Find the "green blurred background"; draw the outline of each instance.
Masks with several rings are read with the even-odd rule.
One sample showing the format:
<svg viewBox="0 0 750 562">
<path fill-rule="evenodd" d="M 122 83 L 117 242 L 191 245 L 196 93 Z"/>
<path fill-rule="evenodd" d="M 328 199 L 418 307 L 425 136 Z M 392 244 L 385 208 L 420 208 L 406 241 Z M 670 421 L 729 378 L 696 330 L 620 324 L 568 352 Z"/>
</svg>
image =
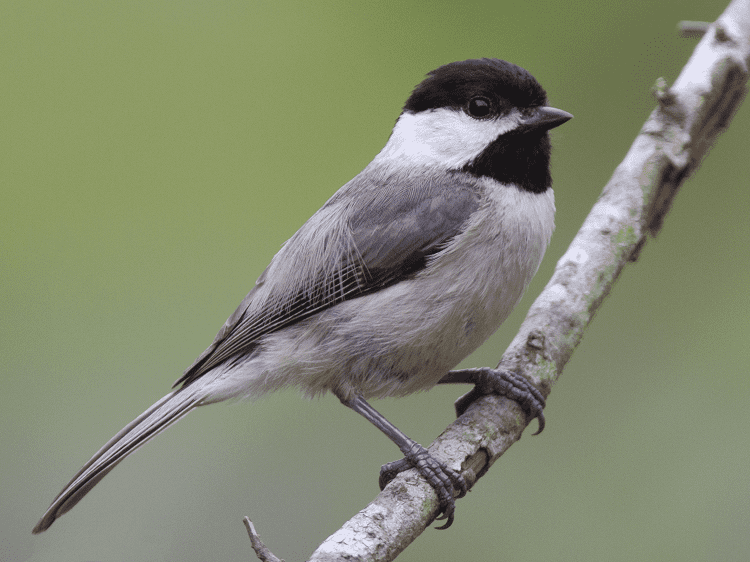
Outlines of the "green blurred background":
<svg viewBox="0 0 750 562">
<path fill-rule="evenodd" d="M 496 335 L 463 365 L 494 365 L 652 108 L 651 86 L 659 75 L 673 82 L 697 42 L 676 37 L 678 19 L 714 20 L 726 6 L 724 1 L 542 2 L 167 2 L 163 1 L 53 2 L 5 0 L 0 11 L 0 284 L 0 344 L 5 388 L 0 396 L 0 561 L 253 560 L 241 519 L 248 514 L 273 552 L 291 561 L 302 559 L 377 493 L 378 466 L 399 456 L 394 445 L 331 397 L 308 402 L 289 390 L 255 403 L 200 409 L 119 466 L 91 495 L 44 534 L 33 538 L 30 529 L 68 479 L 111 436 L 159 397 L 207 345 L 279 247 L 335 190 L 361 170 L 382 147 L 409 92 L 429 70 L 450 61 L 486 56 L 508 59 L 529 69 L 547 89 L 552 103 L 576 117 L 553 134 L 558 227 L 547 257 L 521 306 Z M 659 239 L 648 243 L 638 264 L 628 267 L 590 328 L 549 400 L 545 434 L 518 443 L 458 506 L 456 524 L 447 532 L 428 530 L 399 560 L 750 560 L 750 221 L 750 112 L 745 108 L 677 198 Z M 453 419 L 454 386 L 374 405 L 417 441 L 427 444 Z"/>
</svg>

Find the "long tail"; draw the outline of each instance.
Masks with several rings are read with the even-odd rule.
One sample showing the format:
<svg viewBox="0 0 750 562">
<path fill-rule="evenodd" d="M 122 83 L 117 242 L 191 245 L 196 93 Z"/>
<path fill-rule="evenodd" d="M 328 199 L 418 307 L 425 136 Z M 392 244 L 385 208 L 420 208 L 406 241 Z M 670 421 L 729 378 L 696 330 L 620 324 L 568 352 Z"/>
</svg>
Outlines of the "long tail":
<svg viewBox="0 0 750 562">
<path fill-rule="evenodd" d="M 34 528 L 32 533 L 37 534 L 47 530 L 57 518 L 71 509 L 107 474 L 122 460 L 153 437 L 183 417 L 200 403 L 202 396 L 191 385 L 177 390 L 162 398 L 124 428 L 100 449 L 79 471 L 56 498 Z"/>
</svg>

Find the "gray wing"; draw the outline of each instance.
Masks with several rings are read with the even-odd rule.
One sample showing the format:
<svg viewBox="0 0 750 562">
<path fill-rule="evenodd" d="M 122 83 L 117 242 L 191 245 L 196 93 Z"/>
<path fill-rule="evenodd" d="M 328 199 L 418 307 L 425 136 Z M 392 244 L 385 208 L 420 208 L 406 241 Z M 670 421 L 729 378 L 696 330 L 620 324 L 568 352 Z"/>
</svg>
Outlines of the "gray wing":
<svg viewBox="0 0 750 562">
<path fill-rule="evenodd" d="M 251 352 L 261 337 L 310 316 L 345 300 L 368 294 L 412 277 L 425 267 L 429 256 L 438 252 L 454 237 L 462 231 L 467 220 L 480 204 L 480 194 L 477 185 L 463 175 L 433 177 L 415 174 L 411 177 L 394 175 L 376 177 L 366 181 L 359 175 L 339 190 L 284 246 L 237 309 L 226 322 L 212 344 L 175 383 L 187 385 L 215 366 Z"/>
</svg>

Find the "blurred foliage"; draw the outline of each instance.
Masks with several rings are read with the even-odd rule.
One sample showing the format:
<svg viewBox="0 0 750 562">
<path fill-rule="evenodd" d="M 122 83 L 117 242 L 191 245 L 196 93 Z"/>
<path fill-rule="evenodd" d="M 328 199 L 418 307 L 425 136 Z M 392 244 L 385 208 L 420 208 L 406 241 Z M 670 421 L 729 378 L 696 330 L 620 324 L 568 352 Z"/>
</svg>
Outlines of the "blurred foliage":
<svg viewBox="0 0 750 562">
<path fill-rule="evenodd" d="M 553 104 L 574 114 L 576 119 L 553 132 L 558 228 L 542 268 L 517 312 L 465 365 L 494 365 L 655 102 L 648 91 L 658 76 L 673 81 L 697 43 L 676 37 L 678 20 L 715 20 L 724 2 L 389 2 L 56 2 L 5 0 L 0 21 L 0 186 L 0 343 L 6 388 L 0 399 L 3 454 L 0 463 L 0 560 L 252 560 L 241 517 L 249 514 L 272 551 L 288 560 L 302 559 L 376 494 L 378 466 L 399 456 L 396 447 L 332 398 L 305 402 L 290 390 L 247 405 L 199 410 L 121 465 L 88 498 L 44 535 L 31 537 L 31 528 L 63 484 L 112 435 L 160 396 L 206 346 L 280 246 L 335 190 L 363 168 L 383 145 L 410 90 L 429 70 L 453 60 L 486 56 L 504 58 L 528 68 L 547 89 Z M 750 178 L 748 110 L 744 108 L 679 196 L 658 239 L 647 244 L 638 263 L 628 268 L 595 320 L 548 402 L 546 432 L 517 444 L 458 506 L 456 524 L 447 532 L 428 531 L 399 558 L 405 561 L 465 559 L 577 560 L 747 560 L 750 556 L 750 413 L 750 297 Z M 456 388 L 441 388 L 412 397 L 378 402 L 375 406 L 412 437 L 427 444 L 451 421 Z"/>
</svg>

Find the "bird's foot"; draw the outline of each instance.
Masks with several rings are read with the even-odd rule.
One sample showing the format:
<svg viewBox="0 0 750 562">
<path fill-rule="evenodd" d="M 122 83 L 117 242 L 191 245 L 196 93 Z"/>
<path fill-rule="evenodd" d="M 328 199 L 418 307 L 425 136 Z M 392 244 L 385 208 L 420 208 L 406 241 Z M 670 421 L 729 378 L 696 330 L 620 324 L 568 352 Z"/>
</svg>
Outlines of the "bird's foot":
<svg viewBox="0 0 750 562">
<path fill-rule="evenodd" d="M 455 497 L 461 498 L 466 495 L 468 488 L 463 476 L 436 459 L 421 445 L 414 443 L 403 459 L 388 463 L 381 467 L 379 482 L 381 490 L 394 478 L 403 471 L 414 468 L 422 475 L 437 493 L 440 503 L 441 516 L 437 520 L 446 520 L 445 524 L 436 528 L 445 529 L 451 526 L 454 520 L 455 504 Z"/>
<path fill-rule="evenodd" d="M 524 377 L 515 373 L 487 367 L 459 371 L 464 375 L 470 374 L 472 381 L 476 385 L 475 389 L 481 394 L 499 394 L 517 402 L 531 419 L 538 418 L 539 428 L 533 435 L 541 433 L 545 426 L 545 419 L 543 411 L 546 404 L 545 399 L 538 389 L 534 386 Z"/>
</svg>

